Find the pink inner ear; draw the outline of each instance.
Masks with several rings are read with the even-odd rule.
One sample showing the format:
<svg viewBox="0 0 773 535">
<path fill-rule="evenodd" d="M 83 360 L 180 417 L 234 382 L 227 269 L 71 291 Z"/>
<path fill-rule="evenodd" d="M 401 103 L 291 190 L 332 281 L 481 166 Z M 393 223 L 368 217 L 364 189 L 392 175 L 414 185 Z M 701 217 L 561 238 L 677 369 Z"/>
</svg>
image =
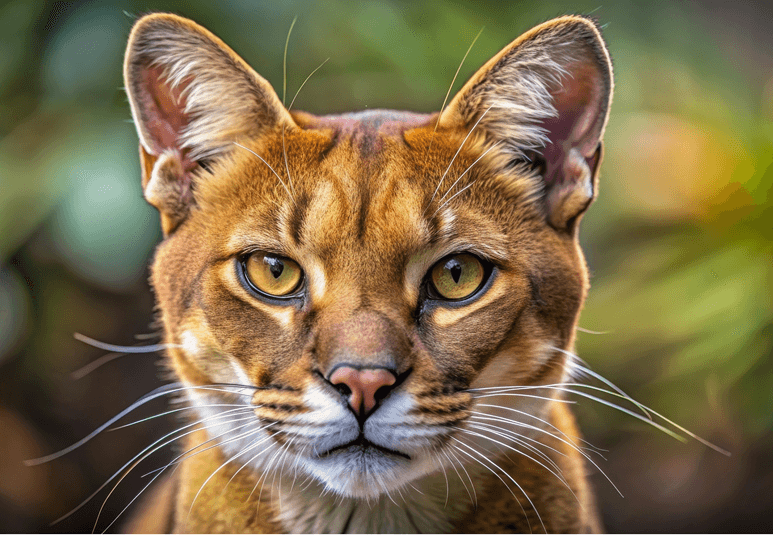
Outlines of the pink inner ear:
<svg viewBox="0 0 773 535">
<path fill-rule="evenodd" d="M 163 76 L 163 69 L 158 66 L 142 70 L 143 91 L 141 96 L 143 113 L 145 121 L 144 128 L 150 138 L 152 145 L 150 149 L 155 155 L 159 155 L 171 149 L 178 153 L 184 170 L 189 171 L 195 167 L 196 163 L 191 161 L 187 157 L 188 150 L 181 147 L 181 135 L 189 123 L 189 119 L 185 112 L 186 100 L 184 93 L 185 89 L 189 84 L 191 80 L 185 80 L 172 89 Z"/>
<path fill-rule="evenodd" d="M 550 141 L 544 150 L 546 165 L 545 179 L 549 184 L 566 179 L 562 172 L 562 163 L 571 149 L 576 148 L 587 160 L 594 156 L 599 142 L 604 118 L 600 74 L 594 65 L 585 63 L 575 63 L 567 66 L 569 74 L 563 78 L 561 86 L 552 93 L 558 116 L 545 121 L 543 125 Z"/>
</svg>

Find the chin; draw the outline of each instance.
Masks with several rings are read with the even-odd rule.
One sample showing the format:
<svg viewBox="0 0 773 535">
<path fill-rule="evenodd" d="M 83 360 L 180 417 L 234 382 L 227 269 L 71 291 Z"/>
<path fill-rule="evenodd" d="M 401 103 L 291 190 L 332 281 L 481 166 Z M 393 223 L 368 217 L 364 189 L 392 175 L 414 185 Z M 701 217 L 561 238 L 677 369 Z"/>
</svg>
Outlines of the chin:
<svg viewBox="0 0 773 535">
<path fill-rule="evenodd" d="M 399 452 L 392 452 L 370 444 L 353 444 L 341 447 L 316 457 L 307 459 L 305 465 L 307 470 L 330 491 L 349 498 L 374 499 L 402 488 L 424 472 L 415 468 L 422 464 Z"/>
</svg>

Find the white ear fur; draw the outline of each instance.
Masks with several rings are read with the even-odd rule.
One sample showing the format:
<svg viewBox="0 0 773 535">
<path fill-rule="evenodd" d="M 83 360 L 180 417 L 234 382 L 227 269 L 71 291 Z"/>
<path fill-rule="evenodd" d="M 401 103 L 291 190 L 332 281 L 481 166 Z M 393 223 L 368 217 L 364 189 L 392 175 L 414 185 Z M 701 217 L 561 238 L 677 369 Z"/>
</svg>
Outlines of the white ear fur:
<svg viewBox="0 0 773 535">
<path fill-rule="evenodd" d="M 203 162 L 217 157 L 233 149 L 235 143 L 244 138 L 254 139 L 275 128 L 291 128 L 296 125 L 270 85 L 225 44 L 206 29 L 187 19 L 175 15 L 159 13 L 143 17 L 134 25 L 128 42 L 124 65 L 124 79 L 134 121 L 139 135 L 145 198 L 161 212 L 163 230 L 167 235 L 184 220 L 194 199 L 192 189 L 195 171 Z"/>
<path fill-rule="evenodd" d="M 148 153 L 156 156 L 170 147 L 185 152 L 189 162 L 207 159 L 231 148 L 233 141 L 244 136 L 253 136 L 278 124 L 289 126 L 295 124 L 270 85 L 218 38 L 196 23 L 175 15 L 161 13 L 145 16 L 135 24 L 128 42 L 124 66 L 124 78 L 133 116 L 142 143 Z"/>
<path fill-rule="evenodd" d="M 493 160 L 500 162 L 501 171 L 506 172 L 514 162 L 530 162 L 540 169 L 548 222 L 557 228 L 568 227 L 587 208 L 595 194 L 595 182 L 601 155 L 600 143 L 607 120 L 613 87 L 611 62 L 604 43 L 593 22 L 581 17 L 569 16 L 555 19 L 536 27 L 517 39 L 483 66 L 458 93 L 440 119 L 442 126 L 472 125 L 480 119 L 479 128 L 483 131 L 488 144 L 498 143 Z"/>
</svg>

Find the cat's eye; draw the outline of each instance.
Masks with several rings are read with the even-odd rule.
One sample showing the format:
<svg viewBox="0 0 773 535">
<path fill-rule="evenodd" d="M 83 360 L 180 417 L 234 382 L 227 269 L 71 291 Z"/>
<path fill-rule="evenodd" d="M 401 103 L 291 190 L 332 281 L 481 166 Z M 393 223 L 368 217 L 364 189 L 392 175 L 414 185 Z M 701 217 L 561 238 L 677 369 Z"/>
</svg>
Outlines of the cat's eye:
<svg viewBox="0 0 773 535">
<path fill-rule="evenodd" d="M 451 300 L 459 300 L 471 296 L 481 287 L 487 271 L 481 260 L 470 254 L 462 253 L 450 256 L 437 263 L 430 272 L 430 281 L 435 291 L 441 298 Z"/>
<path fill-rule="evenodd" d="M 255 252 L 248 256 L 243 262 L 245 276 L 250 284 L 259 291 L 273 297 L 282 297 L 289 296 L 301 287 L 303 273 L 299 265 L 294 261 L 287 258 L 262 252 Z"/>
</svg>

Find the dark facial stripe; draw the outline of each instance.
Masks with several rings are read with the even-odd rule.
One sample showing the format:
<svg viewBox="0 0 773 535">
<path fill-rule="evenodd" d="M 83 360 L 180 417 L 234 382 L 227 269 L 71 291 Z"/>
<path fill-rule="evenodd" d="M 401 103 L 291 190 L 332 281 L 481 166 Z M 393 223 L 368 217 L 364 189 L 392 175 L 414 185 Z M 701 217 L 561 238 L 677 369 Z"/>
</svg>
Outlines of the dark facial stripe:
<svg viewBox="0 0 773 535">
<path fill-rule="evenodd" d="M 306 215 L 308 210 L 309 200 L 308 194 L 304 192 L 297 197 L 291 211 L 288 223 L 291 237 L 297 246 L 302 245 L 302 230 Z"/>
</svg>

